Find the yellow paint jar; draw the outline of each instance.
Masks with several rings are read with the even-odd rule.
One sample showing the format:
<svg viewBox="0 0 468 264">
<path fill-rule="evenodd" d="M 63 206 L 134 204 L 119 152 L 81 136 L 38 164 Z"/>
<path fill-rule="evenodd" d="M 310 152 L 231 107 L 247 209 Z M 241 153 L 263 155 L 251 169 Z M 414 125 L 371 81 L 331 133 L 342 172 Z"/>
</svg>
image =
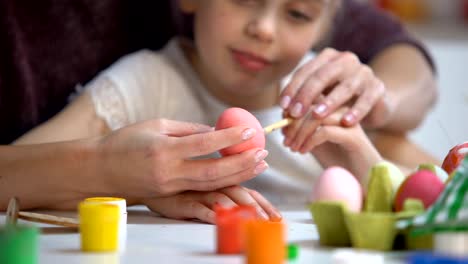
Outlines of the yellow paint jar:
<svg viewBox="0 0 468 264">
<path fill-rule="evenodd" d="M 84 201 L 79 204 L 80 231 L 81 243 L 81 251 L 95 252 L 118 251 L 118 246 L 119 220 L 120 216 L 118 205 L 111 204 L 88 202 Z"/>
<path fill-rule="evenodd" d="M 119 227 L 118 250 L 121 252 L 125 251 L 125 248 L 127 236 L 127 219 L 126 200 L 122 198 L 112 197 L 93 197 L 91 198 L 87 198 L 83 201 L 88 202 L 99 203 L 117 205 L 119 208 Z"/>
</svg>

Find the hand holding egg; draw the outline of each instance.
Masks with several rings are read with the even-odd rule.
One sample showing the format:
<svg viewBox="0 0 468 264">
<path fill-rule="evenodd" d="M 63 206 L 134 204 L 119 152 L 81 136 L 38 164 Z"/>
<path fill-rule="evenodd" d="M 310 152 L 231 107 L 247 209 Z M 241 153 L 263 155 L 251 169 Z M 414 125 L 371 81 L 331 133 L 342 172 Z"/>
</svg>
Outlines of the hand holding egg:
<svg viewBox="0 0 468 264">
<path fill-rule="evenodd" d="M 265 148 L 265 136 L 261 125 L 255 116 L 254 116 L 249 112 L 241 108 L 232 107 L 225 110 L 219 117 L 216 124 L 216 130 L 218 130 L 236 126 L 243 125 L 250 127 L 256 130 L 256 133 L 254 137 L 242 143 L 225 148 L 220 151 L 221 155 L 226 156 L 240 153 L 250 149 L 257 148 Z"/>
</svg>

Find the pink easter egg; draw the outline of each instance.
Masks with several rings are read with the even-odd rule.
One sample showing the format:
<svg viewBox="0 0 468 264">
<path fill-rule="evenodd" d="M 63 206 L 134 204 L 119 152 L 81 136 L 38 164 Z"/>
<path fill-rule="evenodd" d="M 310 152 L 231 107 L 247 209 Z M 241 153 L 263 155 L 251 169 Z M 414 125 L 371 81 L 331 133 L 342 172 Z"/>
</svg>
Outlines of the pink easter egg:
<svg viewBox="0 0 468 264">
<path fill-rule="evenodd" d="M 240 125 L 247 126 L 256 130 L 256 133 L 254 137 L 246 141 L 236 145 L 230 146 L 221 150 L 220 151 L 221 155 L 226 156 L 240 153 L 250 149 L 257 148 L 265 148 L 265 137 L 263 129 L 256 117 L 249 112 L 241 108 L 232 107 L 225 110 L 219 117 L 215 126 L 216 130 L 218 130 Z"/>
<path fill-rule="evenodd" d="M 349 211 L 356 212 L 360 212 L 363 204 L 363 194 L 361 185 L 358 181 L 350 172 L 343 168 L 339 167 L 330 167 L 323 172 L 317 180 L 313 188 L 311 199 L 312 202 L 317 201 L 336 201 L 343 202 L 347 207 Z"/>
</svg>

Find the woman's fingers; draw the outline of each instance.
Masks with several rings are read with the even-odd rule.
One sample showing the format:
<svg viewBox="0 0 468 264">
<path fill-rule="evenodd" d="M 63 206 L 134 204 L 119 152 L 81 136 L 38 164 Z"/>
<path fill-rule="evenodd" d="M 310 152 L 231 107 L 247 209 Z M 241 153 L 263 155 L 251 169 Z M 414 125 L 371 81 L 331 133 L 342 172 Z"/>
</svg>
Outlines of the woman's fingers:
<svg viewBox="0 0 468 264">
<path fill-rule="evenodd" d="M 166 119 L 157 119 L 153 120 L 149 120 L 148 123 L 150 125 L 157 131 L 161 134 L 177 137 L 189 136 L 190 135 L 209 132 L 213 130 L 213 128 L 206 125 L 195 123 L 178 121 Z"/>
<path fill-rule="evenodd" d="M 192 177 L 185 179 L 180 180 L 177 185 L 184 189 L 188 189 L 200 191 L 210 191 L 222 188 L 228 186 L 236 185 L 240 183 L 251 179 L 264 171 L 268 168 L 268 164 L 264 161 L 260 161 L 256 166 L 233 174 L 218 178 L 214 180 L 199 180 Z"/>
<path fill-rule="evenodd" d="M 201 156 L 213 153 L 229 146 L 241 143 L 252 138 L 257 132 L 255 129 L 244 126 L 238 126 L 204 133 L 195 134 L 175 139 L 172 148 L 175 153 L 175 156 L 180 156 L 184 158 L 189 158 Z"/>
<path fill-rule="evenodd" d="M 332 61 L 329 63 L 310 75 L 299 89 L 296 94 L 292 101 L 292 107 L 289 112 L 292 117 L 299 118 L 303 116 L 304 114 L 309 112 L 312 102 L 320 95 L 324 93 L 327 88 L 331 87 L 340 81 L 340 79 L 343 75 L 345 68 L 341 65 Z M 315 108 L 314 111 L 316 111 L 321 108 Z"/>
<path fill-rule="evenodd" d="M 269 152 L 263 149 L 255 148 L 242 153 L 219 158 L 192 160 L 184 160 L 181 168 L 178 174 L 185 175 L 193 179 L 201 181 L 212 181 L 250 169 L 252 169 L 252 173 L 255 173 L 255 167 L 261 164 L 260 162 L 264 160 Z"/>
<path fill-rule="evenodd" d="M 381 102 L 385 91 L 383 83 L 376 77 L 372 69 L 368 66 L 360 62 L 358 57 L 355 54 L 348 52 L 329 51 L 321 53 L 316 59 L 309 62 L 303 66 L 294 74 L 290 83 L 282 93 L 282 98 L 280 104 L 285 110 L 285 113 L 297 119 L 301 118 L 312 109 L 313 116 L 317 119 L 322 119 L 342 106 L 354 101 L 353 106 L 342 118 L 342 125 L 347 126 L 355 125 L 366 117 L 370 115 L 365 121 L 371 126 L 383 124 L 387 121 L 392 109 L 386 104 Z M 318 100 L 319 96 L 323 96 L 323 99 Z M 311 106 L 318 101 L 319 103 L 314 106 Z"/>
<path fill-rule="evenodd" d="M 323 60 L 322 64 L 319 67 L 315 67 L 313 71 L 309 69 L 312 68 L 307 63 L 304 70 L 298 70 L 298 74 L 294 74 L 291 84 L 293 88 L 286 87 L 288 93 L 292 93 L 291 104 L 287 110 L 292 117 L 299 118 L 309 111 L 311 105 L 319 95 L 324 93 L 328 89 L 345 80 L 359 69 L 360 62 L 356 55 L 349 52 L 340 52 L 334 51 L 333 56 L 328 55 L 328 60 Z M 317 117 L 324 117 L 329 113 L 326 104 L 320 104 L 313 109 Z M 294 80 L 298 77 L 299 81 Z"/>
<path fill-rule="evenodd" d="M 327 67 L 339 54 L 335 51 L 331 49 L 327 49 L 317 57 L 300 68 L 294 73 L 290 82 L 281 94 L 282 98 L 280 102 L 281 107 L 292 116 L 296 118 L 300 118 L 307 112 L 312 101 L 320 94 L 342 69 L 341 67 Z"/>
<path fill-rule="evenodd" d="M 393 110 L 389 103 L 389 101 L 385 95 L 385 86 L 381 81 L 377 80 L 369 85 L 375 86 L 371 89 L 366 89 L 364 93 L 358 99 L 354 105 L 353 105 L 348 114 L 355 115 L 355 122 L 349 122 L 346 115 L 343 117 L 342 124 L 346 126 L 351 126 L 362 120 L 364 124 L 369 125 L 373 127 L 379 127 L 386 123 L 387 123 L 391 113 Z"/>
<path fill-rule="evenodd" d="M 329 94 L 324 96 L 322 100 L 321 104 L 314 108 L 313 114 L 316 119 L 322 119 L 332 113 L 337 109 L 341 107 L 352 98 L 363 91 L 363 87 L 368 80 L 361 74 L 357 74 L 350 78 L 343 81 L 333 88 Z"/>
</svg>

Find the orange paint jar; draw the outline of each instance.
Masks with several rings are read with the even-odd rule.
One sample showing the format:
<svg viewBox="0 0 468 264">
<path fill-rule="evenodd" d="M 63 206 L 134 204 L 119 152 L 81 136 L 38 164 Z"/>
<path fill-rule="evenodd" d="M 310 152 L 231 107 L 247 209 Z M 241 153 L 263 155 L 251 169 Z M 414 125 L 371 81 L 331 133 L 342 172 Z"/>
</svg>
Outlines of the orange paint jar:
<svg viewBox="0 0 468 264">
<path fill-rule="evenodd" d="M 246 244 L 246 263 L 251 264 L 262 264 L 266 263 L 271 264 L 277 264 L 284 263 L 286 260 L 285 229 L 283 222 L 275 222 L 260 220 L 252 220 L 247 223 Z"/>
<path fill-rule="evenodd" d="M 257 213 L 255 207 L 243 205 L 230 208 L 224 208 L 220 206 L 215 206 L 216 220 L 217 248 L 217 254 L 238 254 L 243 252 L 244 250 L 246 226 L 247 221 L 252 220 L 257 218 Z"/>
</svg>

